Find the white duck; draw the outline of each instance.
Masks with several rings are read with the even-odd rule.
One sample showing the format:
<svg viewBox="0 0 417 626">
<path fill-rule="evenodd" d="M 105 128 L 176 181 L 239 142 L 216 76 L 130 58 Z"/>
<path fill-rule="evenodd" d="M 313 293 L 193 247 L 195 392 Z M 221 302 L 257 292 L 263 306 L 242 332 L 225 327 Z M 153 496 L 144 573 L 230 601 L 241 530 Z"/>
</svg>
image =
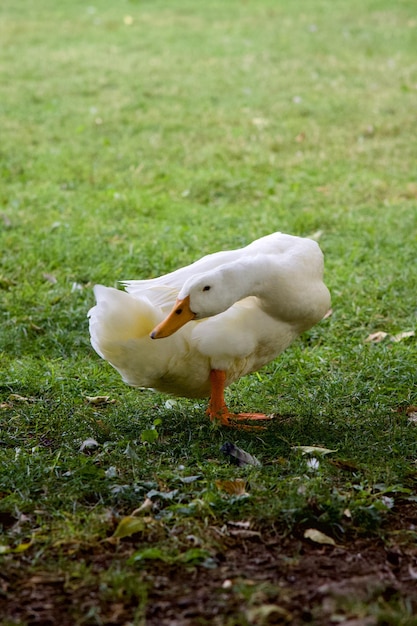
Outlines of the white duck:
<svg viewBox="0 0 417 626">
<path fill-rule="evenodd" d="M 330 307 L 330 294 L 323 281 L 323 255 L 317 243 L 312 240 L 275 232 L 257 240 L 242 249 L 219 252 L 206 256 L 194 263 L 159 278 L 124 282 L 127 292 L 98 285 L 94 288 L 97 304 L 89 311 L 91 343 L 98 354 L 116 368 L 126 383 L 133 386 L 152 388 L 165 393 L 195 398 L 210 396 L 208 414 L 212 420 L 218 419 L 224 425 L 233 425 L 235 420 L 268 419 L 265 415 L 249 413 L 231 414 L 224 401 L 224 388 L 244 375 L 257 370 L 272 360 L 291 344 L 297 336 L 321 320 Z"/>
</svg>

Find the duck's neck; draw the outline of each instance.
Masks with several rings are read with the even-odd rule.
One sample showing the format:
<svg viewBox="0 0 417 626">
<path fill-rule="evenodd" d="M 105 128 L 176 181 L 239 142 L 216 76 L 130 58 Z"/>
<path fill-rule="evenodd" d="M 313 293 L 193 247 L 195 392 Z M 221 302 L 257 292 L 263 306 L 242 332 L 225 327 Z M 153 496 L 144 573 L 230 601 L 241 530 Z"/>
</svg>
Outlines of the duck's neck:
<svg viewBox="0 0 417 626">
<path fill-rule="evenodd" d="M 256 296 L 262 299 L 263 293 L 265 286 L 265 278 L 267 268 L 263 268 L 263 272 L 260 274 L 259 269 L 253 259 L 250 261 L 240 260 L 218 269 L 221 276 L 219 283 L 219 288 L 221 291 L 222 311 L 217 312 L 224 311 L 237 302 L 249 296 Z"/>
</svg>

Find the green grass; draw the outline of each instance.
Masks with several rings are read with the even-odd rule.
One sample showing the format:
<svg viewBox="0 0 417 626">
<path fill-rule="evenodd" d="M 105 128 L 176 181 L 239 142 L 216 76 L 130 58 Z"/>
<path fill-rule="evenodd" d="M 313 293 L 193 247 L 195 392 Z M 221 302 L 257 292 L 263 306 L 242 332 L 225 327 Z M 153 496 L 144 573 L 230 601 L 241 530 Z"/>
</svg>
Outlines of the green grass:
<svg viewBox="0 0 417 626">
<path fill-rule="evenodd" d="M 5 0 L 1 10 L 0 193 L 1 429 L 0 518 L 4 549 L 15 549 L 32 537 L 32 566 L 56 558 L 57 545 L 100 541 L 113 533 L 118 521 L 141 505 L 150 490 L 174 492 L 171 498 L 156 494 L 157 509 L 148 532 L 170 557 L 187 552 L 166 531 L 181 523 L 184 533 L 200 533 L 205 549 L 204 527 L 233 519 L 251 519 L 258 529 L 277 524 L 291 532 L 313 523 L 341 539 L 351 532 L 377 532 L 387 512 L 383 493 L 415 493 L 417 432 L 404 409 L 416 403 L 416 339 L 365 343 L 368 334 L 381 330 L 393 335 L 416 327 L 417 146 L 414 137 L 417 87 L 415 6 L 411 0 L 284 2 L 261 0 L 196 3 L 190 0 L 94 3 L 41 0 L 17 4 Z M 263 434 L 228 432 L 211 427 L 204 413 L 205 404 L 180 399 L 171 407 L 162 395 L 128 389 L 90 347 L 86 314 L 93 301 L 92 284 L 159 275 L 219 249 L 237 247 L 275 230 L 306 236 L 319 232 L 326 259 L 326 281 L 332 293 L 333 315 L 305 335 L 277 361 L 227 390 L 230 407 L 284 415 Z M 229 439 L 263 461 L 263 468 L 235 469 L 218 450 Z M 312 471 L 293 445 L 316 445 L 338 450 Z M 219 490 L 215 481 L 244 477 L 250 485 L 249 498 L 229 497 Z M 133 571 L 128 565 L 118 573 L 106 568 L 101 576 L 119 584 L 128 589 Z M 108 395 L 117 402 L 102 406 L 88 404 L 86 396 Z M 140 435 L 158 421 L 156 442 L 144 445 Z M 97 447 L 79 450 L 87 438 L 95 439 Z M 349 472 L 328 460 L 352 462 Z M 346 529 L 345 509 L 351 509 L 352 524 Z M 146 605 L 146 596 L 138 594 L 138 608 Z M 63 551 L 63 567 L 74 572 Z M 183 482 L 184 476 L 199 476 L 194 482 Z"/>
</svg>

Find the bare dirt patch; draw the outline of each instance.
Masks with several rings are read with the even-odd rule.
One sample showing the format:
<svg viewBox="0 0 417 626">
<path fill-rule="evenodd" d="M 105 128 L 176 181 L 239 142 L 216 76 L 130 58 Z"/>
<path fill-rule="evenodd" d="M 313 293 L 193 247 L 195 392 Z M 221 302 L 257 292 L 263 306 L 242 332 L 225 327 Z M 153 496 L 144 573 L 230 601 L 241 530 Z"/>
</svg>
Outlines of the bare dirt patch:
<svg viewBox="0 0 417 626">
<path fill-rule="evenodd" d="M 79 569 L 77 576 L 66 574 L 62 560 L 53 567 L 42 568 L 38 562 L 36 568 L 26 555 L 23 559 L 5 558 L 0 573 L 0 616 L 5 624 L 48 625 L 100 624 L 110 625 L 146 624 L 146 626 L 244 625 L 292 624 L 296 626 L 308 623 L 317 625 L 372 626 L 378 624 L 415 624 L 413 616 L 417 614 L 417 503 L 405 503 L 391 511 L 380 537 L 356 537 L 334 546 L 315 544 L 301 536 L 283 536 L 279 531 L 236 537 L 227 536 L 221 551 L 214 555 L 214 568 L 168 565 L 159 561 L 152 561 L 140 567 L 134 566 L 129 585 L 122 581 L 118 590 L 102 575 L 111 568 L 124 570 L 127 558 L 135 549 L 127 542 L 115 547 L 104 542 L 94 547 L 79 547 L 65 557 L 86 565 Z M 132 589 L 132 577 L 137 588 Z"/>
</svg>

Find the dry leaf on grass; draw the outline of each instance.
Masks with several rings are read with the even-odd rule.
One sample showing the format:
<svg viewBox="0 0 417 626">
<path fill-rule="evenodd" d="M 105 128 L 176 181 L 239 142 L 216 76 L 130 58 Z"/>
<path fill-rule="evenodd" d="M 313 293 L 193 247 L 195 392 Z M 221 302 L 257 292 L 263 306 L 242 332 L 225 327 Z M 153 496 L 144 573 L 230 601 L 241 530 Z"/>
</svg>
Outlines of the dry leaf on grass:
<svg viewBox="0 0 417 626">
<path fill-rule="evenodd" d="M 236 537 L 243 539 L 248 539 L 252 538 L 257 537 L 261 538 L 262 536 L 260 532 L 259 531 L 255 531 L 242 529 L 230 529 L 229 532 L 231 536 Z"/>
<path fill-rule="evenodd" d="M 229 520 L 231 521 L 227 521 L 227 525 L 235 528 L 244 529 L 249 529 L 250 527 L 250 521 L 248 520 L 241 520 L 233 521 Z"/>
<path fill-rule="evenodd" d="M 406 408 L 405 412 L 410 423 L 417 424 L 417 406 L 411 405 Z"/>
<path fill-rule="evenodd" d="M 37 402 L 38 399 L 34 397 L 28 397 L 17 394 L 12 394 L 9 396 L 9 400 L 17 402 L 28 403 L 33 403 Z"/>
<path fill-rule="evenodd" d="M 388 335 L 389 334 L 383 331 L 376 331 L 378 332 L 371 333 L 364 341 L 367 343 L 378 343 L 384 340 Z"/>
<path fill-rule="evenodd" d="M 58 574 L 46 572 L 41 572 L 34 575 L 25 581 L 24 586 L 29 587 L 36 585 L 44 585 L 57 583 L 65 581 L 65 576 Z"/>
<path fill-rule="evenodd" d="M 263 129 L 265 127 L 269 125 L 269 121 L 267 119 L 260 117 L 256 117 L 251 120 L 253 125 L 257 128 L 259 129 Z"/>
<path fill-rule="evenodd" d="M 262 605 L 251 608 L 247 611 L 247 615 L 250 625 L 266 626 L 270 624 L 288 624 L 292 622 L 293 618 L 292 614 L 281 606 L 274 604 L 262 604 Z"/>
<path fill-rule="evenodd" d="M 328 449 L 323 447 L 311 446 L 292 446 L 292 449 L 301 451 L 303 455 L 309 454 L 326 455 L 328 454 L 337 452 L 337 449 Z"/>
<path fill-rule="evenodd" d="M 316 543 L 323 545 L 331 545 L 335 546 L 336 544 L 332 538 L 318 530 L 313 528 L 308 528 L 304 533 L 304 538 L 308 539 Z"/>
<path fill-rule="evenodd" d="M 365 339 L 365 343 L 380 343 L 389 336 L 390 341 L 397 343 L 409 338 L 415 336 L 415 331 L 404 331 L 390 336 L 384 331 L 379 331 L 372 333 Z"/>
<path fill-rule="evenodd" d="M 40 326 L 32 322 L 30 322 L 29 327 L 31 330 L 37 333 L 43 333 L 45 332 L 43 328 Z"/>
<path fill-rule="evenodd" d="M 399 342 L 405 339 L 415 336 L 415 331 L 405 331 L 397 334 L 393 336 L 391 336 L 391 341 L 395 342 Z"/>
<path fill-rule="evenodd" d="M 132 516 L 134 516 L 140 513 L 146 513 L 150 511 L 154 506 L 154 505 L 153 501 L 149 498 L 145 498 L 144 502 L 136 509 L 132 512 Z"/>
<path fill-rule="evenodd" d="M 360 467 L 354 462 L 347 459 L 329 459 L 329 463 L 341 470 L 348 471 L 353 473 L 359 471 Z"/>
<path fill-rule="evenodd" d="M 322 320 L 326 320 L 327 319 L 333 315 L 333 310 L 331 307 L 326 313 L 322 319 Z"/>
<path fill-rule="evenodd" d="M 97 406 L 109 404 L 115 404 L 116 400 L 109 397 L 111 396 L 86 396 L 86 400 L 88 404 L 94 405 Z"/>
<path fill-rule="evenodd" d="M 52 284 L 56 284 L 57 283 L 57 279 L 53 274 L 47 273 L 43 273 L 42 276 L 46 281 Z"/>
<path fill-rule="evenodd" d="M 217 488 L 221 491 L 223 491 L 231 495 L 248 495 L 246 491 L 246 480 L 238 478 L 233 480 L 216 480 L 215 483 Z"/>
</svg>

